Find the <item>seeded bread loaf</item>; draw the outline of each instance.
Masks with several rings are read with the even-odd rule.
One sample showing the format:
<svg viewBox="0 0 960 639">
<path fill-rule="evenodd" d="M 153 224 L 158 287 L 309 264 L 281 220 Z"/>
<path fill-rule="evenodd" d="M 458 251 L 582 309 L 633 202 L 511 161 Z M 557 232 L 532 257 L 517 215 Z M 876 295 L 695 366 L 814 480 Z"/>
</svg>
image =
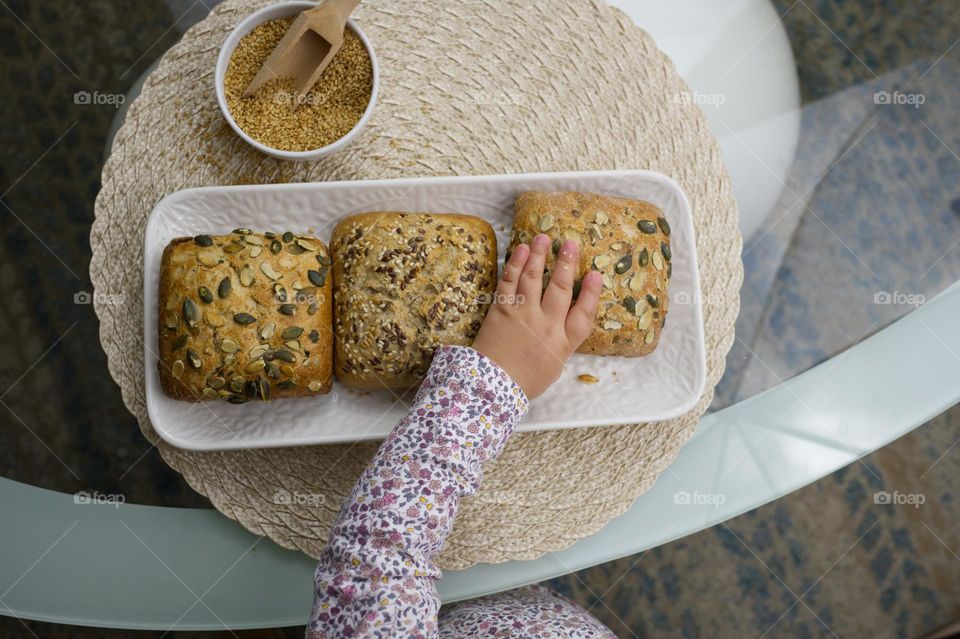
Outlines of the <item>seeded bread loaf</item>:
<svg viewBox="0 0 960 639">
<path fill-rule="evenodd" d="M 391 389 L 401 393 L 417 385 L 426 373 L 436 348 L 441 345 L 471 345 L 496 290 L 497 272 L 496 238 L 493 229 L 482 219 L 468 215 L 383 212 L 370 212 L 346 218 L 336 226 L 330 243 L 334 278 L 335 370 L 339 382 L 357 389 Z"/>
<path fill-rule="evenodd" d="M 228 235 L 175 238 L 164 250 L 161 263 L 159 298 L 159 374 L 163 390 L 173 398 L 192 401 L 220 398 L 238 404 L 249 400 L 322 394 L 330 391 L 332 371 L 332 289 L 329 254 L 321 241 L 306 235 L 259 233 L 240 228 Z"/>
<path fill-rule="evenodd" d="M 670 227 L 656 206 L 642 201 L 579 192 L 528 192 L 520 195 L 516 201 L 511 247 L 529 242 L 540 232 L 553 238 L 552 249 L 547 259 L 547 271 L 551 272 L 562 240 L 573 239 L 579 242 L 581 250 L 575 284 L 575 294 L 582 278 L 590 269 L 603 273 L 603 286 L 593 332 L 577 351 L 582 353 L 636 357 L 649 354 L 656 348 L 666 317 L 668 302 L 667 288 L 671 274 Z"/>
</svg>

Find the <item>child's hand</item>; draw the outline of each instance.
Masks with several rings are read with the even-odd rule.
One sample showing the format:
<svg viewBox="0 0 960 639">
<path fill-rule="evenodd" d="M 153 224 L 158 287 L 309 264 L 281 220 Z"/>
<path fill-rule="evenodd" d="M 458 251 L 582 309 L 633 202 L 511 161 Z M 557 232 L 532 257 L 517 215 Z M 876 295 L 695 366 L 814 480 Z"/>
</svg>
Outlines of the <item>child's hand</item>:
<svg viewBox="0 0 960 639">
<path fill-rule="evenodd" d="M 523 243 L 514 249 L 496 289 L 496 297 L 477 335 L 472 347 L 501 366 L 531 399 L 540 395 L 561 375 L 564 364 L 591 332 L 603 279 L 599 272 L 592 271 L 584 277 L 576 304 L 571 308 L 574 277 L 579 251 L 578 244 L 572 240 L 563 241 L 548 287 L 542 290 L 546 254 L 551 244 L 549 237 L 541 234 L 535 237 L 530 248 Z"/>
</svg>

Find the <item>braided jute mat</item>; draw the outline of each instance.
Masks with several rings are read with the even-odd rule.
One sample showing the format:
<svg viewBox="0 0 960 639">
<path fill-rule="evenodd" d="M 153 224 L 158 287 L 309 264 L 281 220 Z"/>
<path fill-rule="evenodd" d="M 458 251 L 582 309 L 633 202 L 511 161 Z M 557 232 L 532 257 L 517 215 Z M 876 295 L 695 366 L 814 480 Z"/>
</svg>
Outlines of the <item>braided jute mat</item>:
<svg viewBox="0 0 960 639">
<path fill-rule="evenodd" d="M 707 390 L 693 411 L 667 422 L 517 434 L 500 458 L 486 467 L 483 489 L 464 504 L 438 564 L 447 569 L 512 559 L 532 559 L 596 532 L 643 493 L 674 458 L 710 402 L 733 340 L 742 270 L 736 206 L 718 146 L 671 62 L 627 16 L 601 2 L 586 0 L 480 0 L 379 0 L 361 5 L 356 17 L 375 45 L 381 67 L 381 98 L 364 133 L 343 152 L 310 164 L 283 163 L 253 151 L 232 133 L 218 111 L 213 86 L 214 59 L 229 30 L 265 0 L 226 0 L 166 54 L 131 106 L 104 169 L 92 232 L 91 278 L 97 291 L 141 300 L 144 223 L 160 198 L 179 189 L 204 185 L 639 168 L 661 171 L 680 183 L 691 201 L 697 233 L 708 363 Z M 101 340 L 124 401 L 165 460 L 221 512 L 280 544 L 318 557 L 340 505 L 378 446 L 376 442 L 280 449 L 210 452 L 181 451 L 159 440 L 147 417 L 145 405 L 142 306 L 132 302 L 122 306 L 97 304 Z M 277 503 L 281 491 L 325 496 L 300 503 Z"/>
</svg>

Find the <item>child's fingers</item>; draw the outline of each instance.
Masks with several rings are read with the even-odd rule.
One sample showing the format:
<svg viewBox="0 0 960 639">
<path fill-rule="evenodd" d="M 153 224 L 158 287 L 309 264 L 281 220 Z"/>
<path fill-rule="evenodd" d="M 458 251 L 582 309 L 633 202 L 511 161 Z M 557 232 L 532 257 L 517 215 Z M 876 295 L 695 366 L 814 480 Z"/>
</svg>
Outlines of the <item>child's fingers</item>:
<svg viewBox="0 0 960 639">
<path fill-rule="evenodd" d="M 592 271 L 583 278 L 578 299 L 567 315 L 565 326 L 568 339 L 576 349 L 589 335 L 593 327 L 602 284 L 602 275 L 598 272 Z"/>
<path fill-rule="evenodd" d="M 543 295 L 542 306 L 543 311 L 549 316 L 560 319 L 565 317 L 570 308 L 577 261 L 579 254 L 579 246 L 575 240 L 566 240 L 562 244 L 547 288 Z"/>
<path fill-rule="evenodd" d="M 521 274 L 530 254 L 530 248 L 525 244 L 520 244 L 514 248 L 509 258 L 505 263 L 502 276 L 498 283 L 495 304 L 512 305 L 516 303 L 515 297 L 517 293 L 517 288 Z"/>
<path fill-rule="evenodd" d="M 525 302 L 540 303 L 543 287 L 543 277 L 546 253 L 550 245 L 550 240 L 548 236 L 540 234 L 533 239 L 530 250 L 530 255 L 523 269 L 517 289 L 517 294 L 522 296 Z"/>
</svg>

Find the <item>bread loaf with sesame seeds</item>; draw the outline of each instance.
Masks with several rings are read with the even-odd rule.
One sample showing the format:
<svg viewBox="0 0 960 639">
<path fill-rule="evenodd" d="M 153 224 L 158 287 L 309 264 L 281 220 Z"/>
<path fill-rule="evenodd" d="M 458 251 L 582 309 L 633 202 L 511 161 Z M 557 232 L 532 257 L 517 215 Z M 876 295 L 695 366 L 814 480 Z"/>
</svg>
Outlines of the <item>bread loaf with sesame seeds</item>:
<svg viewBox="0 0 960 639">
<path fill-rule="evenodd" d="M 329 393 L 332 386 L 332 283 L 329 252 L 323 242 L 308 235 L 256 233 L 248 229 L 238 229 L 227 235 L 203 235 L 173 239 L 164 250 L 161 261 L 159 293 L 159 376 L 164 393 L 176 399 L 192 401 L 223 399 L 233 403 Z"/>
<path fill-rule="evenodd" d="M 592 333 L 577 351 L 581 353 L 635 357 L 647 355 L 657 347 L 666 318 L 669 299 L 667 292 L 671 273 L 670 227 L 659 208 L 645 201 L 578 192 L 526 192 L 517 197 L 510 249 L 521 243 L 528 243 L 540 232 L 552 237 L 552 249 L 547 257 L 547 274 L 552 271 L 562 240 L 575 239 L 581 248 L 574 289 L 575 295 L 583 276 L 592 269 L 603 274 L 603 286 Z"/>
<path fill-rule="evenodd" d="M 386 212 L 372 212 L 347 217 L 336 226 L 330 244 L 333 263 L 335 356 L 334 366 L 337 379 L 346 386 L 369 390 L 385 388 L 401 393 L 418 385 L 427 372 L 438 345 L 471 345 L 492 300 L 497 285 L 497 252 L 495 232 L 485 220 L 469 215 Z"/>
</svg>

